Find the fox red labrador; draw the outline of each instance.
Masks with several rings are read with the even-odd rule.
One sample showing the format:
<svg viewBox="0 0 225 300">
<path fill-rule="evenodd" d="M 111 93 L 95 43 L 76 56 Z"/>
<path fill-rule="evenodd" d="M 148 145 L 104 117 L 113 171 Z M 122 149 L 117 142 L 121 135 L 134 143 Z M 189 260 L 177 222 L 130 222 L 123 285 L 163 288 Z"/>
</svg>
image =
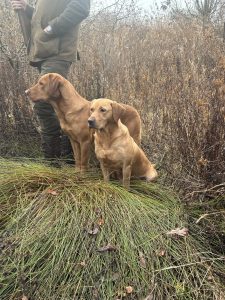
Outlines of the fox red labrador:
<svg viewBox="0 0 225 300">
<path fill-rule="evenodd" d="M 90 108 L 91 102 L 86 100 L 78 93 L 70 82 L 60 75 L 55 73 L 50 73 L 45 75 L 44 75 L 38 80 L 37 84 L 30 88 L 26 92 L 27 96 L 34 102 L 39 101 L 46 101 L 52 105 L 59 119 L 62 130 L 69 136 L 73 150 L 76 163 L 76 167 L 80 170 L 87 170 L 90 154 L 91 143 L 93 142 L 93 134 L 88 125 L 88 119 L 90 115 Z M 123 115 L 121 115 L 121 120 L 128 128 L 131 135 L 137 143 L 140 143 L 141 137 L 141 124 L 140 117 L 137 111 L 131 106 L 121 104 L 124 108 Z"/>
</svg>

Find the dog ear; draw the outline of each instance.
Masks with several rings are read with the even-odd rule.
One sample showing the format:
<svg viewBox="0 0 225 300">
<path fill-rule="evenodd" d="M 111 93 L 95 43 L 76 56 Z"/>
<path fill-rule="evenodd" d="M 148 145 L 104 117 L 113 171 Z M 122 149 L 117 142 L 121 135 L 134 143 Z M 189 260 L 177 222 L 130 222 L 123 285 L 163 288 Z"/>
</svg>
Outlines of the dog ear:
<svg viewBox="0 0 225 300">
<path fill-rule="evenodd" d="M 110 105 L 112 105 L 112 112 L 113 118 L 116 123 L 118 123 L 119 119 L 121 119 L 121 118 L 123 115 L 125 111 L 125 108 L 120 104 L 116 102 L 114 102 Z"/>
<path fill-rule="evenodd" d="M 61 78 L 55 74 L 50 73 L 49 76 L 49 92 L 50 96 L 55 97 L 53 98 L 58 98 L 60 96 L 60 92 L 59 87 L 61 82 Z"/>
</svg>

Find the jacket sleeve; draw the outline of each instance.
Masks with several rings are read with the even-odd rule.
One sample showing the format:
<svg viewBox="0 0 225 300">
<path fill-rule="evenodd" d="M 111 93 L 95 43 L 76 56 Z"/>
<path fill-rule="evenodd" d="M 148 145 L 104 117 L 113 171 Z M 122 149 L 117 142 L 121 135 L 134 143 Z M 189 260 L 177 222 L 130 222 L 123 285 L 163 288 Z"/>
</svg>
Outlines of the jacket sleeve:
<svg viewBox="0 0 225 300">
<path fill-rule="evenodd" d="M 49 24 L 52 28 L 53 34 L 57 35 L 61 35 L 65 33 L 73 27 L 78 24 L 83 20 L 88 17 L 90 10 L 90 0 L 71 0 L 64 11 L 57 17 L 51 21 L 50 20 Z"/>
<path fill-rule="evenodd" d="M 26 7 L 25 12 L 28 18 L 31 19 L 33 14 L 34 8 L 31 6 L 27 4 Z"/>
</svg>

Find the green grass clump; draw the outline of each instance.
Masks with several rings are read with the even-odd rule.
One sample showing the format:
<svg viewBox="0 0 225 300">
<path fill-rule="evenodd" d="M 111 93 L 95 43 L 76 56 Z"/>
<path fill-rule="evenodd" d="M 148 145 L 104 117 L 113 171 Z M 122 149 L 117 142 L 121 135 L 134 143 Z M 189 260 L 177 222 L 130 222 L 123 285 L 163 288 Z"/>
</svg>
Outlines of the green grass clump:
<svg viewBox="0 0 225 300">
<path fill-rule="evenodd" d="M 184 237 L 171 237 L 166 233 L 178 227 L 188 227 L 182 207 L 176 196 L 158 185 L 134 181 L 130 192 L 116 183 L 104 183 L 98 173 L 91 172 L 84 175 L 77 174 L 72 168 L 52 169 L 39 164 L 10 162 L 0 160 L 0 204 L 1 210 L 0 225 L 0 300 L 19 299 L 24 295 L 30 299 L 63 300 L 82 299 L 86 300 L 135 299 L 139 300 L 147 298 L 159 300 L 170 299 L 218 299 L 224 295 L 221 278 L 225 275 L 223 259 L 211 251 L 202 233 L 197 226 L 189 228 L 189 234 Z"/>
<path fill-rule="evenodd" d="M 225 204 L 225 199 L 224 195 L 217 196 L 216 196 L 207 199 L 207 201 L 197 202 L 192 202 L 188 207 L 188 211 L 190 218 L 190 222 L 194 222 L 198 224 L 203 229 L 206 234 L 209 241 L 213 248 L 223 255 L 225 255 L 225 208 L 224 210 Z"/>
</svg>

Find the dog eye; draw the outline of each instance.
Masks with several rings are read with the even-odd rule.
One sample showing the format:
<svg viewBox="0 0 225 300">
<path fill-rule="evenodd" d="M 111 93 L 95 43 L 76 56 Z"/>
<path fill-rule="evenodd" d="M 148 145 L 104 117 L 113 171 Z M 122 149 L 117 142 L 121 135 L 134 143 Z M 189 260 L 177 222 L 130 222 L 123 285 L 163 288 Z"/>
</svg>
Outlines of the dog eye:
<svg viewBox="0 0 225 300">
<path fill-rule="evenodd" d="M 95 110 L 92 108 L 89 110 L 92 112 Z"/>
<path fill-rule="evenodd" d="M 39 82 L 39 85 L 42 86 L 44 85 L 43 82 Z"/>
<path fill-rule="evenodd" d="M 106 109 L 104 108 L 100 108 L 100 112 L 106 112 Z"/>
</svg>

